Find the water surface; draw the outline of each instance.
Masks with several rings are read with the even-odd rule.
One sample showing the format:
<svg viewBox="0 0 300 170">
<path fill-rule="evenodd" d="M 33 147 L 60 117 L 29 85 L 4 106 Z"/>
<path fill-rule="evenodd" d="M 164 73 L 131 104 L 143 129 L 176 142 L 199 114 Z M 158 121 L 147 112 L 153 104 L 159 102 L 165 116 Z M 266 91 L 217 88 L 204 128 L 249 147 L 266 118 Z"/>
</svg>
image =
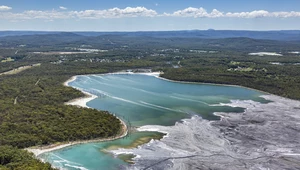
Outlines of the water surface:
<svg viewBox="0 0 300 170">
<path fill-rule="evenodd" d="M 201 84 L 193 84 L 173 82 L 164 80 L 151 76 L 136 74 L 107 74 L 103 75 L 95 75 L 77 76 L 77 79 L 68 85 L 78 88 L 98 96 L 99 97 L 87 103 L 88 106 L 96 109 L 109 111 L 129 123 L 134 127 L 139 127 L 145 125 L 156 125 L 171 126 L 182 119 L 197 115 L 209 120 L 216 120 L 220 119 L 212 113 L 216 112 L 243 112 L 244 108 L 235 108 L 227 106 L 218 106 L 215 104 L 224 103 L 228 103 L 232 100 L 240 99 L 241 100 L 252 100 L 261 102 L 265 102 L 262 98 L 258 97 L 263 94 L 257 91 L 241 87 Z M 64 149 L 43 154 L 41 157 L 56 167 L 68 169 L 118 169 L 123 166 L 127 166 L 127 163 L 113 155 L 108 153 L 107 150 L 122 147 L 128 148 L 133 146 L 142 141 L 149 141 L 148 138 L 156 138 L 163 134 L 156 132 L 132 132 L 128 138 L 107 142 L 83 144 L 70 147 Z"/>
</svg>

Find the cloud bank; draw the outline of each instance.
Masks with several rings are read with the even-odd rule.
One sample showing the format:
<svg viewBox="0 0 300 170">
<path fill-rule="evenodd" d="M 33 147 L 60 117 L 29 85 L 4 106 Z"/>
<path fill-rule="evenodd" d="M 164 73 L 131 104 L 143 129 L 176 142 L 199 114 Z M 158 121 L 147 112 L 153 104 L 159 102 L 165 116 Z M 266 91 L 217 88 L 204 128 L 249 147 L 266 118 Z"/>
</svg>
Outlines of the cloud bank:
<svg viewBox="0 0 300 170">
<path fill-rule="evenodd" d="M 42 19 L 46 19 L 50 20 L 57 19 L 92 19 L 113 18 L 146 17 L 182 17 L 205 18 L 267 18 L 265 17 L 281 18 L 300 17 L 300 12 L 292 11 L 285 12 L 285 11 L 274 12 L 270 12 L 265 10 L 258 10 L 247 12 L 222 12 L 216 9 L 209 12 L 203 8 L 197 8 L 191 7 L 176 11 L 172 13 L 164 13 L 160 14 L 152 9 L 148 9 L 144 7 L 127 7 L 122 9 L 118 8 L 114 8 L 101 10 L 89 10 L 73 11 L 67 10 L 67 8 L 60 5 L 59 10 L 49 10 L 45 11 L 33 10 L 29 10 L 17 13 L 12 12 L 8 11 L 13 8 L 6 6 L 0 6 L 0 19 L 19 20 Z"/>
<path fill-rule="evenodd" d="M 67 11 L 67 8 L 63 7 L 58 7 L 62 10 L 41 11 L 37 10 L 30 10 L 19 13 L 5 12 L 0 12 L 0 19 L 12 19 L 17 20 L 17 19 L 21 20 L 36 19 L 69 19 L 73 18 L 80 19 L 91 19 L 112 18 L 135 17 L 151 17 L 158 16 L 157 12 L 151 9 L 148 9 L 144 7 L 127 7 L 123 9 L 117 8 L 113 8 L 105 10 L 94 10 L 72 11 Z"/>
<path fill-rule="evenodd" d="M 185 17 L 204 18 L 218 18 L 222 17 L 241 18 L 253 18 L 272 17 L 284 18 L 293 17 L 300 17 L 300 12 L 291 11 L 289 12 L 269 12 L 265 10 L 257 10 L 249 12 L 235 12 L 237 13 L 231 12 L 226 12 L 228 13 L 221 12 L 216 9 L 214 9 L 210 12 L 201 7 L 202 8 L 196 8 L 190 7 L 185 9 L 176 11 L 172 13 L 164 13 L 165 16 L 181 17 Z"/>
</svg>

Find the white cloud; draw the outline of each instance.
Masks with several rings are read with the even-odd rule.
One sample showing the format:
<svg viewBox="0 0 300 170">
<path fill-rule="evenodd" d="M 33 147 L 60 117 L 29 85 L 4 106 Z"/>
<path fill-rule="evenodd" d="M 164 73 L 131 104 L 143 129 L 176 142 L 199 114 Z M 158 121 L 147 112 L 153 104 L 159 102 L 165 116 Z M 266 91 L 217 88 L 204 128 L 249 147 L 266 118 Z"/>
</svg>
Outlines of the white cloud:
<svg viewBox="0 0 300 170">
<path fill-rule="evenodd" d="M 144 7 L 137 7 L 133 8 L 131 7 L 127 7 L 123 9 L 118 8 L 114 8 L 106 10 L 94 10 L 76 11 L 71 12 L 79 18 L 100 19 L 98 18 L 113 18 L 132 17 L 141 17 L 139 16 L 146 17 L 152 17 L 157 16 L 157 12 L 151 9 L 148 9 Z"/>
<path fill-rule="evenodd" d="M 215 9 L 210 13 L 208 13 L 205 9 L 201 7 L 202 8 L 196 8 L 190 7 L 185 9 L 176 11 L 171 14 L 166 13 L 163 15 L 167 16 L 184 17 L 192 17 L 196 18 L 211 17 L 222 17 L 223 15 L 223 13 Z"/>
<path fill-rule="evenodd" d="M 32 10 L 28 11 L 25 11 L 21 13 L 4 12 L 0 12 L 0 19 L 18 20 L 23 20 L 40 19 L 45 19 L 49 20 L 54 19 L 66 19 L 73 18 L 73 16 L 68 12 L 59 12 L 55 10 L 49 11 L 41 11 Z"/>
<path fill-rule="evenodd" d="M 242 18 L 253 18 L 272 17 L 284 18 L 293 17 L 300 17 L 300 12 L 291 11 L 289 12 L 269 12 L 265 10 L 257 10 L 249 12 L 226 12 L 228 13 L 221 12 L 214 8 L 211 12 L 207 12 L 206 9 L 202 8 L 203 7 L 199 8 L 188 7 L 188 8 L 181 10 L 176 11 L 172 13 L 164 13 L 163 16 L 183 17 L 205 18 L 218 18 L 223 17 Z"/>
<path fill-rule="evenodd" d="M 246 18 L 254 18 L 269 17 L 273 17 L 271 12 L 270 14 L 268 11 L 263 10 L 259 10 L 257 11 L 248 12 L 232 13 L 226 13 L 226 17 L 231 17 Z"/>
<path fill-rule="evenodd" d="M 63 10 L 67 10 L 67 8 L 62 6 L 59 6 L 59 9 Z"/>
<path fill-rule="evenodd" d="M 71 18 L 84 19 L 91 19 L 112 18 L 133 17 L 153 17 L 158 15 L 157 12 L 151 9 L 148 9 L 144 7 L 128 7 L 123 9 L 117 8 L 113 8 L 105 10 L 95 10 L 73 11 L 66 11 L 68 10 L 60 11 L 55 10 L 47 11 L 41 11 L 33 10 L 25 11 L 20 13 L 4 12 L 0 12 L 0 19 L 9 19 L 13 20 L 20 19 L 18 20 L 27 19 L 25 20 L 34 19 L 67 19 Z"/>
<path fill-rule="evenodd" d="M 271 17 L 281 18 L 296 17 L 300 17 L 300 12 L 291 11 L 289 12 L 270 12 L 263 10 L 259 10 L 257 11 L 248 12 L 234 13 L 226 13 L 226 17 L 230 17 L 247 18 L 254 18 Z"/>
<path fill-rule="evenodd" d="M 12 7 L 2 5 L 1 7 L 0 5 L 0 11 L 7 11 L 12 9 Z"/>
<path fill-rule="evenodd" d="M 274 12 L 271 14 L 275 17 L 287 18 L 288 17 L 300 17 L 300 12 L 290 11 L 292 12 Z"/>
<path fill-rule="evenodd" d="M 49 11 L 30 10 L 16 13 L 9 11 L 11 7 L 4 6 L 0 6 L 0 19 L 17 20 L 46 19 L 44 20 L 67 19 L 72 19 L 70 18 L 79 19 L 100 19 L 105 18 L 144 17 L 183 17 L 206 18 L 257 18 L 268 17 L 281 18 L 296 17 L 300 17 L 300 12 L 291 11 L 289 12 L 280 11 L 278 12 L 271 12 L 264 10 L 257 10 L 249 12 L 222 12 L 214 9 L 210 12 L 203 8 L 195 8 L 191 7 L 181 10 L 176 11 L 172 13 L 167 13 L 159 14 L 154 10 L 143 7 L 127 7 L 122 9 L 118 8 L 114 8 L 101 10 L 93 10 L 71 11 L 67 10 L 67 8 L 60 6 L 60 10 L 47 10 Z"/>
<path fill-rule="evenodd" d="M 204 18 L 211 18 L 224 17 L 224 16 L 223 12 L 218 11 L 217 9 L 213 9 L 210 13 L 205 10 L 207 9 L 201 8 L 196 8 L 190 7 L 185 9 L 176 11 L 175 12 L 171 14 L 166 13 L 163 15 L 167 16 L 184 17 Z"/>
<path fill-rule="evenodd" d="M 217 9 L 213 9 L 211 13 L 210 12 L 210 17 L 215 18 L 219 17 L 223 17 L 223 15 L 224 17 L 223 12 L 218 11 Z"/>
</svg>

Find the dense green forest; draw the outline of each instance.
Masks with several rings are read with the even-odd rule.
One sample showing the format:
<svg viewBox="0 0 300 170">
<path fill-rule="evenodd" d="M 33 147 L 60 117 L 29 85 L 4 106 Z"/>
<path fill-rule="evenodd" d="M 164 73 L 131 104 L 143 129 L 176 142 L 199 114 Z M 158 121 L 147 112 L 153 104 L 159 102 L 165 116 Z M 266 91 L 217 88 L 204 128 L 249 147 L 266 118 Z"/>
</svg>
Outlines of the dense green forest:
<svg viewBox="0 0 300 170">
<path fill-rule="evenodd" d="M 35 67 L 17 74 L 8 76 L 0 76 L 0 146 L 12 146 L 15 148 L 8 147 L 0 152 L 8 152 L 10 153 L 1 155 L 0 160 L 3 159 L 2 166 L 11 169 L 23 169 L 25 165 L 15 163 L 15 159 L 21 159 L 18 155 L 24 155 L 24 163 L 31 167 L 41 166 L 41 169 L 46 169 L 50 167 L 40 163 L 36 160 L 27 160 L 29 157 L 26 151 L 16 149 L 39 145 L 46 145 L 58 142 L 84 140 L 109 137 L 114 136 L 120 133 L 121 125 L 119 120 L 111 114 L 105 111 L 99 111 L 94 109 L 80 108 L 73 106 L 67 106 L 63 103 L 72 99 L 83 96 L 82 93 L 70 87 L 63 86 L 63 82 L 67 80 L 71 76 L 76 74 L 98 72 L 98 74 L 107 70 L 102 69 L 90 71 L 85 66 L 81 69 L 67 72 L 64 70 L 69 67 L 53 65 L 45 63 L 39 67 Z"/>
<path fill-rule="evenodd" d="M 49 163 L 43 163 L 36 159 L 34 159 L 33 154 L 29 154 L 27 151 L 18 149 L 14 147 L 5 145 L 1 145 L 0 148 L 0 169 L 3 170 L 49 170 L 53 169 Z"/>
<path fill-rule="evenodd" d="M 162 77 L 174 80 L 180 81 L 184 81 L 208 83 L 226 84 L 235 85 L 239 85 L 256 89 L 260 90 L 285 97 L 300 100 L 300 65 L 287 64 L 283 65 L 274 65 L 261 61 L 249 58 L 245 59 L 231 58 L 218 58 L 212 59 L 210 58 L 205 60 L 195 59 L 191 59 L 191 61 L 186 61 L 182 62 L 182 68 L 167 68 L 163 69 L 164 73 Z M 233 63 L 239 63 L 237 64 L 231 64 Z M 264 60 L 268 59 L 266 57 Z"/>
<path fill-rule="evenodd" d="M 140 37 L 117 35 L 103 35 L 96 37 L 88 37 L 71 33 L 64 33 L 57 35 L 34 35 L 7 37 L 0 38 L 0 73 L 24 66 L 41 63 L 41 65 L 10 75 L 0 75 L 0 169 L 51 169 L 50 165 L 42 163 L 33 158 L 31 154 L 21 149 L 32 146 L 52 144 L 58 142 L 103 138 L 117 135 L 120 131 L 121 125 L 119 120 L 109 112 L 64 105 L 69 100 L 84 96 L 81 92 L 70 87 L 63 86 L 63 82 L 75 75 L 86 74 L 95 74 L 112 72 L 129 69 L 147 68 L 156 71 L 163 71 L 162 77 L 174 80 L 198 82 L 241 85 L 290 98 L 300 100 L 300 58 L 299 54 L 300 48 L 299 42 L 291 41 L 260 40 L 247 38 L 208 39 L 173 37 L 168 38 Z M 276 52 L 277 55 L 256 56 L 247 54 L 262 51 Z M 86 52 L 87 48 L 95 51 Z"/>
</svg>

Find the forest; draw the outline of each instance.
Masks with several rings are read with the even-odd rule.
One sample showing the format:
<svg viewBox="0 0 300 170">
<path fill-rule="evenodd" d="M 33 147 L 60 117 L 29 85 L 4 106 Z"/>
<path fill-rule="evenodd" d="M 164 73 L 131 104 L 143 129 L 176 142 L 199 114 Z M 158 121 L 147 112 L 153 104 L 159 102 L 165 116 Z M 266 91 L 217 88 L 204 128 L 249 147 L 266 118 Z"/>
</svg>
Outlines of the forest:
<svg viewBox="0 0 300 170">
<path fill-rule="evenodd" d="M 205 61 L 199 59 L 195 59 L 188 61 L 181 62 L 182 68 L 167 68 L 163 69 L 164 73 L 162 77 L 169 79 L 180 81 L 185 81 L 207 83 L 238 85 L 247 87 L 289 98 L 300 100 L 300 65 L 294 65 L 289 63 L 280 65 L 269 64 L 265 61 L 273 61 L 268 57 L 262 60 L 247 58 L 218 58 L 214 59 L 210 58 Z M 232 64 L 233 61 L 240 64 Z M 299 60 L 298 56 L 296 60 Z M 276 60 L 280 61 L 281 59 Z"/>
<path fill-rule="evenodd" d="M 119 120 L 109 112 L 92 109 L 80 108 L 63 104 L 69 100 L 84 96 L 80 91 L 63 85 L 66 80 L 75 75 L 88 74 L 98 74 L 131 69 L 147 68 L 153 71 L 163 71 L 162 77 L 174 80 L 204 83 L 211 83 L 239 85 L 294 99 L 300 100 L 300 45 L 297 41 L 285 40 L 256 39 L 245 37 L 210 39 L 205 39 L 197 37 L 171 36 L 154 36 L 150 34 L 143 35 L 101 34 L 95 36 L 72 33 L 42 33 L 44 34 L 0 37 L 0 156 L 0 169 L 52 169 L 49 164 L 40 162 L 23 148 L 34 146 L 42 146 L 60 142 L 103 138 L 117 135 L 120 131 L 121 125 Z M 24 66 L 32 65 L 37 63 L 41 65 L 10 75 L 1 75 L 1 73 Z M 252 52 L 274 52 L 276 55 L 248 55 Z"/>
<path fill-rule="evenodd" d="M 81 92 L 70 87 L 62 86 L 64 82 L 73 75 L 84 73 L 75 71 L 65 72 L 66 67 L 53 65 L 45 63 L 39 66 L 14 75 L 5 76 L 5 75 L 0 76 L 0 144 L 1 148 L 0 161 L 3 169 L 52 169 L 48 164 L 44 164 L 34 159 L 34 157 L 26 151 L 21 149 L 33 146 L 42 146 L 60 142 L 83 140 L 111 137 L 118 135 L 120 133 L 121 125 L 119 120 L 111 114 L 105 111 L 99 111 L 94 109 L 80 108 L 73 106 L 64 105 L 64 102 L 83 96 Z M 99 69 L 96 73 L 102 73 L 104 69 Z"/>
</svg>

